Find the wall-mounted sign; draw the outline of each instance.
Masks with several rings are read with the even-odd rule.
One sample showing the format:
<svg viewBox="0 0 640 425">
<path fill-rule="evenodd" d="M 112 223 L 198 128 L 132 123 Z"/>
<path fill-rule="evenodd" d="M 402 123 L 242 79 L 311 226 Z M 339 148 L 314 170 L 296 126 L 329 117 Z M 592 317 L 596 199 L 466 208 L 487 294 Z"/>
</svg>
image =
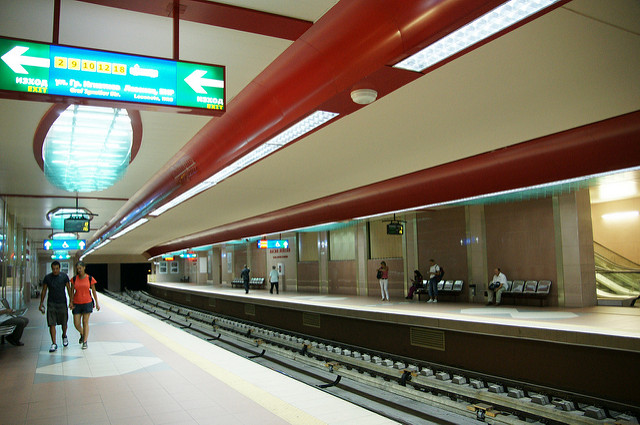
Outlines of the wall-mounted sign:
<svg viewBox="0 0 640 425">
<path fill-rule="evenodd" d="M 183 258 L 190 259 L 197 258 L 197 254 L 195 253 L 185 253 L 181 254 L 182 259 Z"/>
<path fill-rule="evenodd" d="M 285 248 L 285 249 L 289 247 L 289 241 L 287 240 L 259 240 L 257 243 L 257 247 L 260 249 L 272 249 Z"/>
<path fill-rule="evenodd" d="M 74 98 L 94 99 L 100 101 L 125 102 L 175 107 L 196 108 L 199 112 L 218 113 L 225 110 L 225 67 L 131 55 L 9 39 L 0 37 L 0 90 L 33 94 L 37 100 L 49 101 L 54 96 L 63 96 Z"/>
<path fill-rule="evenodd" d="M 84 250 L 86 247 L 86 240 L 70 239 L 45 239 L 43 245 L 45 250 Z"/>
</svg>

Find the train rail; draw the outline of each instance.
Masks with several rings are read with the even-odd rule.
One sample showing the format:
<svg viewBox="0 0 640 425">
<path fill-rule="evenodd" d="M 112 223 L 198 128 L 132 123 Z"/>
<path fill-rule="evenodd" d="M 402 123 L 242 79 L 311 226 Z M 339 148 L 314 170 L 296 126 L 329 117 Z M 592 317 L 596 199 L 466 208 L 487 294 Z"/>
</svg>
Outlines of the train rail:
<svg viewBox="0 0 640 425">
<path fill-rule="evenodd" d="M 468 423 L 480 421 L 498 424 L 544 423 L 552 424 L 637 424 L 640 413 L 637 408 L 613 402 L 481 374 L 475 372 L 374 351 L 341 343 L 323 340 L 230 317 L 226 317 L 161 300 L 143 292 L 128 292 L 123 294 L 108 293 L 111 297 L 211 342 L 229 349 L 297 379 L 317 386 L 338 396 L 402 423 Z"/>
</svg>

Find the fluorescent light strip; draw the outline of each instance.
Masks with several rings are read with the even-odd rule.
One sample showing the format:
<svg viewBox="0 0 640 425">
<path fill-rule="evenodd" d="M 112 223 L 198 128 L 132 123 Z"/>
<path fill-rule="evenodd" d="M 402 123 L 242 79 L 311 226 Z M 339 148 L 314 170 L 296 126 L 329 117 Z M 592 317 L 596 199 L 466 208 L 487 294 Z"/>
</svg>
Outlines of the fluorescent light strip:
<svg viewBox="0 0 640 425">
<path fill-rule="evenodd" d="M 602 218 L 606 220 L 626 220 L 638 217 L 640 213 L 639 211 L 625 211 L 623 212 L 619 212 L 603 214 Z"/>
<path fill-rule="evenodd" d="M 393 66 L 412 71 L 420 72 L 469 47 L 552 5 L 561 0 L 511 0 L 505 3 L 448 35 Z"/>
<path fill-rule="evenodd" d="M 125 234 L 144 224 L 150 220 L 146 218 L 141 218 L 141 219 L 112 236 L 109 238 L 112 240 L 124 235 Z"/>
<path fill-rule="evenodd" d="M 327 122 L 337 116 L 338 113 L 323 111 L 317 111 L 307 117 L 266 142 L 244 156 L 207 179 L 174 199 L 148 214 L 152 216 L 157 216 L 203 191 L 219 183 L 225 179 L 238 172 L 302 136 Z"/>
</svg>

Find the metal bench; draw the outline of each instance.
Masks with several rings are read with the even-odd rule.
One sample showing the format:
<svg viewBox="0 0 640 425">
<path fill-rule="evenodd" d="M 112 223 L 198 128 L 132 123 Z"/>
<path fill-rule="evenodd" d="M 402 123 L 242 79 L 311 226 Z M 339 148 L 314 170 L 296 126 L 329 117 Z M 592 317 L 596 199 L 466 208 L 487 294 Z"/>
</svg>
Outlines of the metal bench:
<svg viewBox="0 0 640 425">
<path fill-rule="evenodd" d="M 5 343 L 5 336 L 11 335 L 14 331 L 16 327 L 16 325 L 0 325 L 0 343 L 3 344 Z"/>
<path fill-rule="evenodd" d="M 462 293 L 463 287 L 463 280 L 442 280 L 437 283 L 438 296 L 443 295 L 452 295 L 456 297 Z M 417 289 L 415 293 L 418 294 L 418 299 L 420 300 L 423 294 L 428 296 L 428 292 L 427 285 L 428 280 L 424 280 L 424 287 Z"/>
<path fill-rule="evenodd" d="M 542 307 L 550 291 L 552 283 L 550 280 L 542 280 L 538 281 L 534 280 L 514 280 L 512 284 L 508 280 L 509 289 L 502 293 L 502 298 L 514 298 L 514 305 L 518 298 L 529 299 L 539 299 Z"/>
</svg>

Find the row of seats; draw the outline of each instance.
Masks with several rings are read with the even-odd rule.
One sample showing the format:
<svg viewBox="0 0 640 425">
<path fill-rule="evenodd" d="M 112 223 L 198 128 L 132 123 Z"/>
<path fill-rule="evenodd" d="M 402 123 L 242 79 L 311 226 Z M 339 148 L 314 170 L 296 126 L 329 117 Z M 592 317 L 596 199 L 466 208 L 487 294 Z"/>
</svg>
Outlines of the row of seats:
<svg viewBox="0 0 640 425">
<path fill-rule="evenodd" d="M 264 288 L 265 282 L 265 278 L 261 277 L 252 277 L 254 278 L 250 278 L 249 284 L 250 288 Z M 243 279 L 239 278 L 234 278 L 231 283 L 233 288 L 234 287 L 242 287 L 244 286 Z"/>
<path fill-rule="evenodd" d="M 508 288 L 502 293 L 502 297 L 513 297 L 514 299 L 519 297 L 528 298 L 537 298 L 541 300 L 541 306 L 543 303 L 545 298 L 549 295 L 552 282 L 549 280 L 542 280 L 538 281 L 534 280 L 516 280 L 512 281 L 507 281 Z"/>
<path fill-rule="evenodd" d="M 546 296 L 550 293 L 551 285 L 551 280 L 542 280 L 538 281 L 534 280 L 516 280 L 512 281 L 507 281 L 508 288 L 502 294 L 508 294 L 506 293 L 514 294 L 537 295 L 542 295 Z"/>
<path fill-rule="evenodd" d="M 464 284 L 463 280 L 441 280 L 437 285 L 438 295 L 442 294 L 445 295 L 452 295 L 457 296 L 462 292 Z M 428 295 L 428 279 L 423 281 L 424 286 L 416 290 L 419 300 L 421 299 L 421 295 Z"/>
</svg>

